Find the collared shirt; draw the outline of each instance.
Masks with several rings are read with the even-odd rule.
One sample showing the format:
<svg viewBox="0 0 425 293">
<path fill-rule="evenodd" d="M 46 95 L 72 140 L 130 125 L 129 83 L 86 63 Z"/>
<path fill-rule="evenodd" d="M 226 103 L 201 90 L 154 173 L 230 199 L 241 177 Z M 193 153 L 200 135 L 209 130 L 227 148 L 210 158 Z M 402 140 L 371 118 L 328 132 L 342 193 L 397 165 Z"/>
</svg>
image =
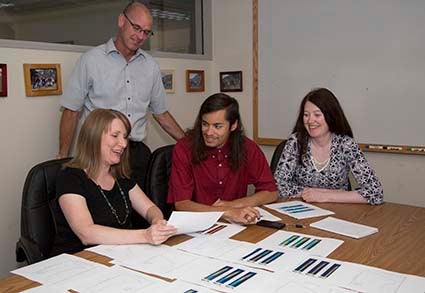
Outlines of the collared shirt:
<svg viewBox="0 0 425 293">
<path fill-rule="evenodd" d="M 211 205 L 218 199 L 229 201 L 247 196 L 247 188 L 249 184 L 253 184 L 257 192 L 265 190 L 270 191 L 277 191 L 276 185 L 264 154 L 256 143 L 245 137 L 246 156 L 247 160 L 238 170 L 234 171 L 230 170 L 229 157 L 229 143 L 225 144 L 222 148 L 214 148 L 209 150 L 207 159 L 197 164 L 192 163 L 192 154 L 191 137 L 186 137 L 177 142 L 173 150 L 172 167 L 168 195 L 168 202 L 173 203 L 184 200 L 191 200 L 202 204 Z"/>
<path fill-rule="evenodd" d="M 167 111 L 165 91 L 163 87 L 159 66 L 150 55 L 140 49 L 136 51 L 135 55 L 127 62 L 126 60 L 116 48 L 112 38 L 106 43 L 91 49 L 82 55 L 76 64 L 61 98 L 61 103 L 63 107 L 76 111 L 83 109 L 82 119 L 86 118 L 90 111 L 99 108 L 113 109 L 124 113 L 130 121 L 132 126 L 131 139 L 137 141 L 145 139 L 146 115 L 148 109 L 155 114 L 161 114 Z"/>
</svg>

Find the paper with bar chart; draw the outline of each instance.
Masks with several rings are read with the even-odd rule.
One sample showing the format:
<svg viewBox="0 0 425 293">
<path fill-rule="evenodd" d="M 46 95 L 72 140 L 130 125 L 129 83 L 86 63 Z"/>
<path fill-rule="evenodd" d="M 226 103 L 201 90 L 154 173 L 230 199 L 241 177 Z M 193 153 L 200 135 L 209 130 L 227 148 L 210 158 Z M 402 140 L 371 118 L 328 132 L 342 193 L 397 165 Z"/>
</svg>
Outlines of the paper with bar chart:
<svg viewBox="0 0 425 293">
<path fill-rule="evenodd" d="M 344 241 L 337 239 L 329 238 L 325 238 L 304 234 L 281 230 L 274 233 L 268 237 L 257 243 L 257 245 L 266 247 L 277 248 L 285 248 L 290 250 L 297 251 L 305 253 L 309 255 L 316 255 L 326 257 L 341 245 Z"/>
<path fill-rule="evenodd" d="M 246 229 L 246 227 L 241 225 L 235 224 L 230 224 L 219 222 L 218 222 L 214 224 L 214 225 L 207 229 L 199 232 L 188 234 L 193 237 L 197 237 L 203 235 L 212 235 L 216 237 L 223 238 L 229 238 L 238 233 Z"/>
<path fill-rule="evenodd" d="M 271 277 L 270 272 L 259 270 L 245 266 L 210 258 L 205 258 L 188 265 L 181 267 L 177 274 L 177 278 L 189 282 L 193 283 L 223 292 L 273 292 L 274 290 L 264 281 Z"/>
<path fill-rule="evenodd" d="M 201 238 L 194 238 L 175 246 L 177 248 L 193 254 L 205 256 L 240 264 L 256 268 L 265 269 L 272 271 L 280 271 L 290 269 L 291 265 L 295 264 L 305 257 L 305 254 L 300 254 L 294 251 L 285 250 L 278 247 L 274 248 L 270 248 L 266 246 L 260 246 L 256 244 L 229 239 L 221 239 L 213 237 L 205 237 Z"/>
<path fill-rule="evenodd" d="M 270 204 L 265 206 L 278 212 L 292 217 L 298 219 L 302 219 L 314 217 L 323 216 L 334 214 L 334 212 L 328 210 L 322 209 L 313 205 L 304 202 L 298 201 L 288 201 L 290 202 L 285 202 Z"/>
</svg>

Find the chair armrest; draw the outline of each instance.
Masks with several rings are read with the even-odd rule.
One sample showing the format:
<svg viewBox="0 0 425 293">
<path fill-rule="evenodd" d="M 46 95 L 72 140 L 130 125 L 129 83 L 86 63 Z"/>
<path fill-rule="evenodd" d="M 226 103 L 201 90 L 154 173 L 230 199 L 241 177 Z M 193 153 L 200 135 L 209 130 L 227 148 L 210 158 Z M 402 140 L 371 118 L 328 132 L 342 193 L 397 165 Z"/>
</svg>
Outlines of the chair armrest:
<svg viewBox="0 0 425 293">
<path fill-rule="evenodd" d="M 21 237 L 17 243 L 16 246 L 16 261 L 19 262 L 27 261 L 28 265 L 45 259 L 46 257 L 40 250 L 38 246 L 33 242 L 25 237 Z"/>
</svg>

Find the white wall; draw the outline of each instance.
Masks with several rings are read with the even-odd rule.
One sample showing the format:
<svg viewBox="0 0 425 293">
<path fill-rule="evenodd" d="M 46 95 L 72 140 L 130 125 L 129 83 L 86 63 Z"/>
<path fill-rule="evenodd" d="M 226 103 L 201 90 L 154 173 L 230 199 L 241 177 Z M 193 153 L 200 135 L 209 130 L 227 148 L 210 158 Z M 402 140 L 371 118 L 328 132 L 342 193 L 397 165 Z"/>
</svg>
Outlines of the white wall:
<svg viewBox="0 0 425 293">
<path fill-rule="evenodd" d="M 52 158 L 56 155 L 58 144 L 59 105 L 58 96 L 25 98 L 22 63 L 61 63 L 64 83 L 66 82 L 75 61 L 78 57 L 79 53 L 0 48 L 0 63 L 8 63 L 8 73 L 9 97 L 0 99 L 0 132 L 2 136 L 0 147 L 0 161 L 2 165 L 0 180 L 0 194 L 2 201 L 0 208 L 0 278 L 16 267 L 14 258 L 15 243 L 19 236 L 21 192 L 24 180 L 28 171 L 34 164 Z M 247 0 L 216 0 L 212 2 L 213 16 L 213 61 L 204 61 L 156 58 L 163 69 L 174 69 L 176 73 L 176 93 L 168 95 L 170 110 L 184 128 L 191 127 L 201 103 L 205 97 L 219 90 L 218 75 L 220 71 L 243 70 L 244 92 L 230 94 L 239 100 L 244 124 L 248 135 L 252 137 L 252 3 Z M 425 157 L 368 153 L 367 157 L 375 168 L 384 185 L 386 200 L 425 206 L 425 198 L 422 194 L 422 184 L 425 172 Z M 185 69 L 206 69 L 206 91 L 202 93 L 185 93 Z M 154 123 L 150 123 L 148 130 L 147 144 L 153 148 L 174 142 Z M 274 147 L 263 147 L 267 156 L 271 157 Z"/>
<path fill-rule="evenodd" d="M 20 234 L 20 208 L 23 184 L 27 173 L 31 167 L 40 162 L 54 158 L 58 149 L 58 128 L 60 116 L 59 96 L 41 97 L 26 97 L 24 84 L 23 63 L 61 63 L 62 82 L 66 84 L 75 62 L 81 53 L 10 48 L 0 48 L 0 63 L 6 63 L 8 67 L 8 97 L 0 99 L 0 132 L 2 136 L 0 146 L 1 175 L 0 180 L 0 196 L 2 200 L 0 207 L 0 278 L 16 267 L 15 258 L 15 244 Z M 194 120 L 195 114 L 205 95 L 211 91 L 211 61 L 157 58 L 162 69 L 175 69 L 175 93 L 169 95 L 168 103 L 172 113 L 184 128 L 190 127 Z M 206 85 L 206 93 L 188 93 L 185 92 L 185 69 L 205 69 Z M 161 145 L 174 143 L 153 121 L 149 127 L 148 145 L 153 149 Z"/>
</svg>

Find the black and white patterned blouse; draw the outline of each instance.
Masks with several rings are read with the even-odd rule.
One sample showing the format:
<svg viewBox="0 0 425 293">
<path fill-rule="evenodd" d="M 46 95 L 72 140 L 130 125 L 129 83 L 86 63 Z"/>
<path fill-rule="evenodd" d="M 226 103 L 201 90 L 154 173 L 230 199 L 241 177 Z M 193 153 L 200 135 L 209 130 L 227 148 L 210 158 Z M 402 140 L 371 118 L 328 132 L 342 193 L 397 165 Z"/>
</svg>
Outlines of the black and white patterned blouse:
<svg viewBox="0 0 425 293">
<path fill-rule="evenodd" d="M 349 186 L 349 176 L 350 169 L 359 186 L 356 190 L 371 204 L 379 204 L 383 202 L 383 189 L 382 185 L 357 144 L 351 137 L 333 134 L 331 139 L 330 158 L 329 165 L 319 172 L 314 167 L 312 160 L 310 144 L 308 145 L 306 155 L 302 157 L 304 166 L 301 166 L 298 161 L 298 141 L 294 133 L 288 139 L 286 143 L 274 175 L 278 188 L 280 196 L 296 196 L 303 191 L 304 187 L 348 190 Z"/>
</svg>

